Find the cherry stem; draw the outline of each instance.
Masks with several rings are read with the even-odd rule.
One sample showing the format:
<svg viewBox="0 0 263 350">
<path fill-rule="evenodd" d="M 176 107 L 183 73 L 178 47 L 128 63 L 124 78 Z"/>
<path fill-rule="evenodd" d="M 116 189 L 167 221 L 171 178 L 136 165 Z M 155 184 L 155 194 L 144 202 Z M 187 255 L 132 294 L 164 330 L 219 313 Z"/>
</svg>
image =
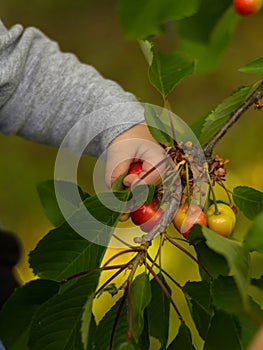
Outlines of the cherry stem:
<svg viewBox="0 0 263 350">
<path fill-rule="evenodd" d="M 230 195 L 229 196 L 229 191 L 226 187 L 221 179 L 220 179 L 218 183 L 219 183 L 219 184 L 224 190 L 227 196 L 229 203 L 230 206 L 234 205 L 233 204 L 233 202 Z"/>
<path fill-rule="evenodd" d="M 203 269 L 204 272 L 208 275 L 211 280 L 212 278 L 212 276 L 211 275 L 205 267 L 201 264 L 200 263 L 196 257 L 194 256 L 188 251 L 183 247 L 180 245 L 170 237 L 167 235 L 166 234 L 166 239 L 172 244 L 184 253 L 195 262 L 197 263 L 199 267 Z"/>
<path fill-rule="evenodd" d="M 183 323 L 185 323 L 185 322 L 180 312 L 170 294 L 163 282 L 162 282 L 158 276 L 146 261 L 145 264 L 145 265 L 147 269 L 148 269 L 155 279 L 166 296 L 172 305 L 175 311 L 178 316 L 179 320 Z"/>
<path fill-rule="evenodd" d="M 157 258 L 159 257 L 159 265 L 161 269 L 161 253 L 162 247 L 164 243 L 165 238 L 163 232 L 160 236 L 160 240 L 158 249 L 156 254 L 152 262 L 152 268 L 154 264 L 155 266 Z"/>
<path fill-rule="evenodd" d="M 174 126 L 171 116 L 171 109 L 170 104 L 167 98 L 164 98 L 164 105 L 168 112 L 169 121 L 170 125 L 170 130 L 171 128 L 172 135 L 174 142 L 174 143 L 175 148 L 177 143 L 176 139 L 176 135 Z"/>
<path fill-rule="evenodd" d="M 210 191 L 212 194 L 213 202 L 215 207 L 214 214 L 216 215 L 220 215 L 220 212 L 218 208 L 216 197 L 213 187 L 213 186 L 209 172 L 207 170 L 207 175 L 210 187 Z"/>
<path fill-rule="evenodd" d="M 236 110 L 232 112 L 229 119 L 214 136 L 209 140 L 207 144 L 203 146 L 204 151 L 206 158 L 210 163 L 211 159 L 211 156 L 214 148 L 217 143 L 226 133 L 231 126 L 238 121 L 238 120 L 244 112 L 260 98 L 263 96 L 263 81 L 261 81 L 261 82 L 258 86 L 251 94 Z"/>
</svg>

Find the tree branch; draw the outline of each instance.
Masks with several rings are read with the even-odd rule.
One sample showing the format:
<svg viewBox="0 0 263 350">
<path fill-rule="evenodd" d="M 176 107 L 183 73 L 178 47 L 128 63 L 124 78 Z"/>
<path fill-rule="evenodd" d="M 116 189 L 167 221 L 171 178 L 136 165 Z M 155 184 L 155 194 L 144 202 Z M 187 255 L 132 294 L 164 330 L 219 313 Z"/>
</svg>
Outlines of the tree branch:
<svg viewBox="0 0 263 350">
<path fill-rule="evenodd" d="M 214 148 L 217 143 L 225 134 L 232 125 L 237 122 L 241 115 L 252 105 L 260 98 L 263 96 L 263 81 L 261 81 L 261 82 L 258 86 L 252 93 L 231 115 L 229 119 L 219 131 L 209 140 L 207 144 L 203 147 L 206 158 L 208 162 L 211 160 L 211 156 Z"/>
</svg>

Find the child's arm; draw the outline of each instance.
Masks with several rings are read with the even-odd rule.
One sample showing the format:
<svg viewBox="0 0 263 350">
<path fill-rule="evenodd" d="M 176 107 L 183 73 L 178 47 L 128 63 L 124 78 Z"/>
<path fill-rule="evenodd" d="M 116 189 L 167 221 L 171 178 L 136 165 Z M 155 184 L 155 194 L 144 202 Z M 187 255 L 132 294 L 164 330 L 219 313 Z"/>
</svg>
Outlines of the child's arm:
<svg viewBox="0 0 263 350">
<path fill-rule="evenodd" d="M 36 28 L 27 28 L 25 31 L 21 25 L 16 25 L 8 31 L 0 20 L 0 131 L 6 134 L 15 134 L 36 142 L 58 147 L 74 125 L 74 139 L 78 143 L 91 139 L 96 136 L 92 142 L 88 142 L 85 151 L 93 156 L 98 157 L 116 137 L 122 134 L 124 138 L 130 137 L 130 132 L 122 133 L 144 120 L 143 109 L 132 94 L 126 92 L 115 82 L 105 79 L 91 66 L 80 63 L 76 57 L 72 54 L 61 52 L 56 42 L 52 41 Z M 151 157 L 150 162 L 154 162 L 153 155 L 146 151 L 149 144 L 127 149 L 127 158 L 131 160 L 141 155 L 145 154 Z M 149 139 L 150 135 L 144 126 L 145 133 L 141 133 L 141 128 L 132 129 L 132 133 L 139 131 L 138 137 Z M 111 157 L 113 164 L 119 159 L 115 157 Z M 119 169 L 113 173 L 113 178 L 119 174 Z M 123 167 L 128 167 L 128 161 Z M 121 107 L 115 108 L 116 105 Z"/>
</svg>

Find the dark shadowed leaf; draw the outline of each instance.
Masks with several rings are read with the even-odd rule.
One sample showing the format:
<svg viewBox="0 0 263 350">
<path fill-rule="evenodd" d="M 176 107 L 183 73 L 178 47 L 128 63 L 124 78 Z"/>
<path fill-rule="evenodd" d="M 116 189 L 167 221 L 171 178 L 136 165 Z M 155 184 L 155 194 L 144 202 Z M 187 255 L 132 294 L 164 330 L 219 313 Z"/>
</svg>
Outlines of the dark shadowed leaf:
<svg viewBox="0 0 263 350">
<path fill-rule="evenodd" d="M 228 263 L 230 270 L 230 275 L 232 275 L 235 281 L 239 291 L 243 299 L 247 299 L 247 290 L 249 282 L 250 257 L 248 251 L 241 243 L 222 236 L 214 232 L 206 227 L 202 227 L 202 231 L 206 239 L 206 243 L 208 247 L 218 253 L 225 257 Z"/>
<path fill-rule="evenodd" d="M 61 212 L 57 201 L 54 183 L 55 180 L 46 180 L 48 181 L 41 182 L 37 184 L 37 189 L 38 193 L 41 203 L 46 215 L 51 222 L 54 226 L 58 226 L 62 224 L 65 220 L 65 218 Z M 63 181 L 56 181 L 56 185 L 59 186 L 60 200 L 63 204 L 63 207 L 67 207 L 67 212 L 74 213 L 77 209 L 81 201 L 85 199 L 88 195 L 83 192 L 80 187 L 71 182 Z M 76 202 L 75 197 L 75 191 L 77 190 L 80 196 L 80 200 Z"/>
<path fill-rule="evenodd" d="M 114 325 L 120 305 L 122 301 L 120 298 L 111 309 L 107 312 L 98 325 L 95 340 L 95 350 L 106 349 L 110 349 L 110 338 L 111 340 Z M 121 313 L 119 317 L 114 335 L 113 342 L 113 350 L 117 350 L 121 349 L 120 346 L 127 346 L 127 332 L 128 328 L 127 313 L 127 303 L 125 302 Z"/>
<path fill-rule="evenodd" d="M 142 332 L 144 327 L 144 312 L 145 308 L 149 305 L 151 298 L 151 290 L 149 278 L 146 273 L 142 273 L 136 277 L 131 286 L 131 295 L 132 317 L 132 334 L 136 343 L 137 343 Z"/>
<path fill-rule="evenodd" d="M 248 219 L 253 220 L 262 210 L 263 212 L 263 192 L 261 192 L 253 188 L 246 186 L 238 186 L 234 188 L 233 193 L 233 199 L 238 208 L 241 210 Z"/>
<path fill-rule="evenodd" d="M 178 48 L 184 51 L 191 57 L 197 61 L 197 72 L 206 73 L 213 71 L 218 65 L 223 52 L 229 43 L 232 37 L 232 34 L 239 20 L 238 16 L 233 12 L 231 0 L 214 0 L 212 7 L 210 0 L 201 0 L 201 5 L 198 12 L 193 16 L 177 21 L 176 26 L 179 42 Z"/>
<path fill-rule="evenodd" d="M 195 350 L 195 348 L 192 343 L 192 336 L 190 331 L 186 324 L 182 323 L 180 326 L 177 336 L 174 339 L 170 344 L 167 349 L 168 350 L 176 350 L 180 349 L 185 350 Z"/>
<path fill-rule="evenodd" d="M 151 290 L 152 296 L 151 301 L 147 309 L 149 333 L 151 336 L 159 340 L 161 344 L 160 350 L 165 350 L 168 339 L 169 321 L 170 303 L 164 293 L 155 279 L 153 278 L 151 281 Z M 165 285 L 168 291 L 171 292 L 170 289 L 161 273 L 159 273 L 158 276 Z"/>
<path fill-rule="evenodd" d="M 199 271 L 201 276 L 203 280 L 210 281 L 212 277 L 213 279 L 220 275 L 229 275 L 229 267 L 225 258 L 220 254 L 209 248 L 204 237 L 200 225 L 195 225 L 190 231 L 188 238 L 191 244 L 193 244 L 196 251 L 199 263 Z"/>
<path fill-rule="evenodd" d="M 48 233 L 38 244 L 34 251 L 30 252 L 30 264 L 33 269 L 34 273 L 44 278 L 51 279 L 59 281 L 81 271 L 99 266 L 109 240 L 113 231 L 113 227 L 116 223 L 121 212 L 126 203 L 121 201 L 127 199 L 128 193 L 124 192 L 119 192 L 117 203 L 112 210 L 106 207 L 106 204 L 111 205 L 112 196 L 111 192 L 103 194 L 103 204 L 96 195 L 88 198 L 84 201 L 85 207 L 83 205 L 68 221 L 75 226 L 83 236 L 81 236 L 66 222 Z M 90 214 L 87 217 L 87 208 Z M 91 240 L 84 238 L 85 236 Z"/>
<path fill-rule="evenodd" d="M 234 316 L 228 314 L 221 311 L 216 311 L 212 319 L 211 326 L 210 326 L 208 335 L 204 345 L 204 350 L 234 350 L 232 349 L 239 350 L 243 350 L 241 343 L 239 326 Z"/>
<path fill-rule="evenodd" d="M 227 312 L 237 314 L 243 311 L 244 305 L 238 289 L 234 280 L 232 276 L 220 276 L 212 282 L 211 295 L 212 293 L 213 304 L 216 308 Z"/>
<path fill-rule="evenodd" d="M 185 2 L 182 0 L 173 1 L 175 0 L 139 0 L 141 1 L 118 0 L 118 16 L 127 37 L 131 39 L 140 39 L 148 37 L 150 35 L 155 35 L 161 32 L 161 25 L 170 20 L 188 17 L 195 13 L 199 7 L 200 0 L 189 0 Z"/>
<path fill-rule="evenodd" d="M 198 331 L 201 337 L 205 340 L 210 325 L 211 319 L 213 312 L 212 301 L 210 293 L 210 284 L 204 280 L 200 282 L 187 282 L 183 288 L 184 293 L 187 301 L 194 321 Z"/>
<path fill-rule="evenodd" d="M 258 287 L 258 288 L 263 289 L 263 277 L 262 275 L 259 279 L 253 278 L 251 280 L 251 284 Z"/>
<path fill-rule="evenodd" d="M 50 299 L 39 308 L 32 321 L 29 343 L 30 349 L 35 350 L 43 349 L 50 350 L 64 349 L 71 350 L 79 350 L 83 349 L 80 330 L 81 326 L 81 321 L 83 314 L 83 308 L 95 290 L 97 286 L 99 276 L 99 272 L 95 271 L 79 279 L 74 285 Z M 87 325 L 87 328 L 90 324 L 90 321 Z"/>
<path fill-rule="evenodd" d="M 45 301 L 49 299 L 59 291 L 59 284 L 53 281 L 43 280 L 35 280 L 37 281 L 32 281 L 22 287 L 17 289 L 5 305 L 3 309 L 0 313 L 0 338 L 8 350 L 24 350 L 28 349 L 27 345 L 30 328 L 33 316 Z"/>
</svg>

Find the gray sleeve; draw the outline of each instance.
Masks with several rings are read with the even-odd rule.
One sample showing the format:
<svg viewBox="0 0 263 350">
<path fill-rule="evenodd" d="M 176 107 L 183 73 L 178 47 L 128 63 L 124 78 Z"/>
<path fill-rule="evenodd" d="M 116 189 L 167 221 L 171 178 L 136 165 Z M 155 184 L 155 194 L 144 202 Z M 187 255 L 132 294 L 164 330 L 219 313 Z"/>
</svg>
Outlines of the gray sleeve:
<svg viewBox="0 0 263 350">
<path fill-rule="evenodd" d="M 0 131 L 6 134 L 15 134 L 36 142 L 58 147 L 66 135 L 80 120 L 85 121 L 85 126 L 81 123 L 75 129 L 75 139 L 83 138 L 85 134 L 96 136 L 92 142 L 88 145 L 85 151 L 96 157 L 103 152 L 111 140 L 119 134 L 133 125 L 143 120 L 143 109 L 132 94 L 126 92 L 116 83 L 101 76 L 92 66 L 80 63 L 74 54 L 61 52 L 56 42 L 52 41 L 36 28 L 31 27 L 24 30 L 21 25 L 15 25 L 8 31 L 0 20 Z M 117 105 L 122 108 L 112 108 Z"/>
</svg>

